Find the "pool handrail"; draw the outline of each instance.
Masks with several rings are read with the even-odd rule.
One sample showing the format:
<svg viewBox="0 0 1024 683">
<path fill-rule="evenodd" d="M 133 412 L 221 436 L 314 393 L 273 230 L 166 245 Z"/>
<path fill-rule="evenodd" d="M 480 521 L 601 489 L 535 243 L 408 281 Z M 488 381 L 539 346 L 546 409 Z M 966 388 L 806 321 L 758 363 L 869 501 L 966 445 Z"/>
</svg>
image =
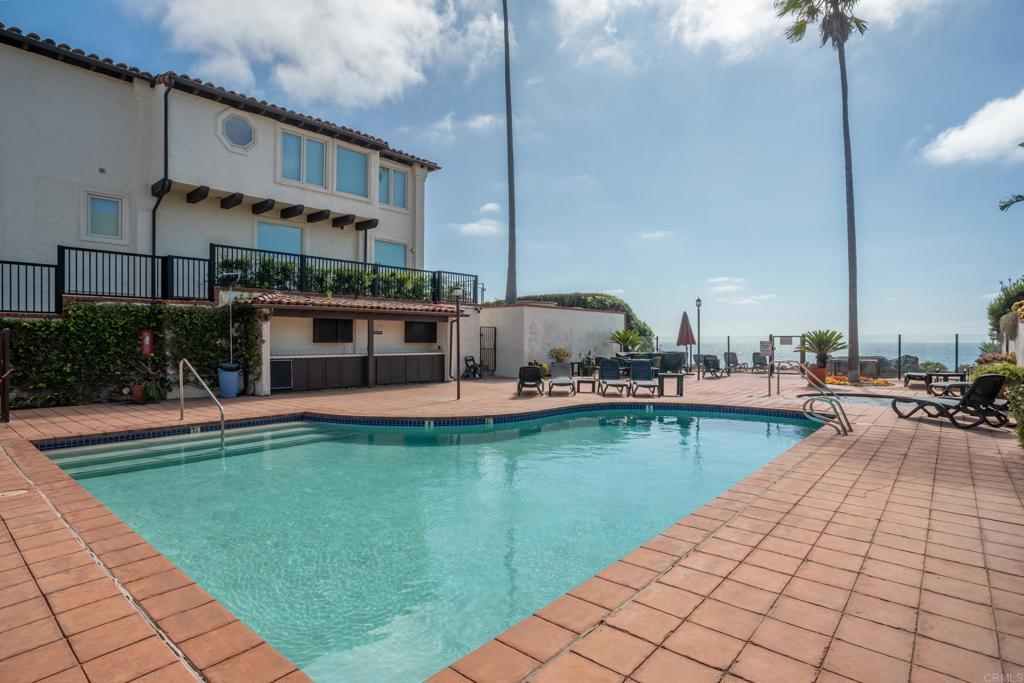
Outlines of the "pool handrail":
<svg viewBox="0 0 1024 683">
<path fill-rule="evenodd" d="M 816 390 L 817 395 L 800 394 L 797 398 L 806 398 L 802 407 L 805 417 L 821 424 L 833 427 L 839 435 L 845 436 L 854 430 L 852 425 L 842 406 L 840 395 L 834 392 L 828 385 L 815 375 L 807 365 L 798 361 L 794 364 L 808 381 L 809 385 Z M 818 412 L 814 405 L 818 401 L 826 404 L 833 410 L 833 416 Z"/>
<path fill-rule="evenodd" d="M 186 358 L 182 357 L 179 362 L 179 420 L 184 420 L 184 369 L 186 365 L 192 374 L 216 405 L 220 414 L 220 445 L 223 450 L 225 443 L 225 415 L 223 406 L 199 374 L 192 365 Z"/>
</svg>

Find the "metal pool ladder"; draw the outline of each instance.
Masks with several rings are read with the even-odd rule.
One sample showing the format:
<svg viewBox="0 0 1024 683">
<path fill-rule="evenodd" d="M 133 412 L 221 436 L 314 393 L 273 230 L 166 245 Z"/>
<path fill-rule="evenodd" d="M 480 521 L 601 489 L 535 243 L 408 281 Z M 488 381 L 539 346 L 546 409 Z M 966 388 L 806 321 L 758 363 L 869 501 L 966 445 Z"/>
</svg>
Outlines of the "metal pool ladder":
<svg viewBox="0 0 1024 683">
<path fill-rule="evenodd" d="M 816 394 L 800 394 L 797 398 L 805 398 L 802 409 L 806 418 L 818 423 L 830 426 L 836 430 L 839 435 L 845 436 L 853 431 L 852 425 L 842 406 L 840 396 L 811 372 L 809 367 L 802 363 L 797 363 L 810 385 L 816 390 Z M 823 412 L 816 404 L 825 404 L 832 412 Z"/>
<path fill-rule="evenodd" d="M 192 375 L 199 383 L 216 405 L 220 414 L 220 445 L 223 450 L 225 443 L 225 415 L 223 406 L 205 382 L 187 359 L 183 357 L 179 362 L 179 420 L 184 420 L 184 369 L 187 366 Z"/>
</svg>

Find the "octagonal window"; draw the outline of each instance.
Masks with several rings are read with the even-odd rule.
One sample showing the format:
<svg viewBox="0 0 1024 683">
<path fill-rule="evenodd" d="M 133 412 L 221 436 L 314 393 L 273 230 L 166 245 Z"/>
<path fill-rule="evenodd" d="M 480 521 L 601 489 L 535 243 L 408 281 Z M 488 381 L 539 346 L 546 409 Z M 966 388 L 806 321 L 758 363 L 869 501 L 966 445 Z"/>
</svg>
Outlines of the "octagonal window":
<svg viewBox="0 0 1024 683">
<path fill-rule="evenodd" d="M 221 132 L 224 139 L 230 146 L 238 150 L 246 151 L 252 148 L 256 141 L 256 131 L 252 123 L 245 117 L 235 114 L 231 114 L 223 117 L 221 124 Z"/>
</svg>

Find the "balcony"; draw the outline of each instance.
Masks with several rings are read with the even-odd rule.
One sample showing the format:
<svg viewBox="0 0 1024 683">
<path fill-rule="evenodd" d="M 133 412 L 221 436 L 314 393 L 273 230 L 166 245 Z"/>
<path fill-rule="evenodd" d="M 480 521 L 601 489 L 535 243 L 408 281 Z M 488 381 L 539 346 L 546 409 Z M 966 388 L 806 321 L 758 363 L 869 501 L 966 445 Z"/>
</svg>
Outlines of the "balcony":
<svg viewBox="0 0 1024 683">
<path fill-rule="evenodd" d="M 431 302 L 455 301 L 453 291 L 461 287 L 463 303 L 479 303 L 477 275 L 444 271 L 430 271 L 314 256 L 211 244 L 208 258 L 185 257 L 172 255 L 158 256 L 75 247 L 59 246 L 56 265 L 50 264 L 0 261 L 0 313 L 61 314 L 64 296 L 144 300 L 215 301 L 215 287 L 225 272 L 237 272 L 241 276 L 235 287 L 261 290 L 316 293 L 355 297 L 373 297 Z"/>
</svg>

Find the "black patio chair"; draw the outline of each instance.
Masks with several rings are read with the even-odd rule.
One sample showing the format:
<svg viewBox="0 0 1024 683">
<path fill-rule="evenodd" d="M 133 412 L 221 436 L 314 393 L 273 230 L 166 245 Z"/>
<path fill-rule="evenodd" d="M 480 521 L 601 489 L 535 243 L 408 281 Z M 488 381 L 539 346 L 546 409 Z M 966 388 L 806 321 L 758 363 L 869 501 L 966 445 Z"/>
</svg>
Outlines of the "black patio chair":
<svg viewBox="0 0 1024 683">
<path fill-rule="evenodd" d="M 602 359 L 598 369 L 599 375 L 598 389 L 602 395 L 606 395 L 608 388 L 615 388 L 621 396 L 623 390 L 629 391 L 630 387 L 629 381 L 622 379 L 620 372 L 620 365 L 618 361 L 614 359 Z"/>
<path fill-rule="evenodd" d="M 754 352 L 752 355 L 752 362 L 750 366 L 750 372 L 755 373 L 763 372 L 767 373 L 769 369 L 768 361 L 765 355 L 759 352 Z"/>
<path fill-rule="evenodd" d="M 662 361 L 660 370 L 664 372 L 677 373 L 681 372 L 685 363 L 685 353 L 673 352 L 669 352 L 662 355 Z"/>
<path fill-rule="evenodd" d="M 552 363 L 550 367 L 550 376 L 548 382 L 548 397 L 554 396 L 554 388 L 559 387 L 568 388 L 573 396 L 576 394 L 576 387 L 572 377 L 571 364 L 563 362 L 561 363 Z"/>
<path fill-rule="evenodd" d="M 734 352 L 725 352 L 724 357 L 725 365 L 728 370 L 732 372 L 748 371 L 750 367 L 747 363 L 738 361 L 738 355 Z"/>
<path fill-rule="evenodd" d="M 652 363 L 648 360 L 633 360 L 631 363 L 630 375 L 631 381 L 631 394 L 635 397 L 639 389 L 646 389 L 650 390 L 652 395 L 656 395 L 659 384 L 654 378 Z"/>
<path fill-rule="evenodd" d="M 544 392 L 541 368 L 537 366 L 523 366 L 519 368 L 517 387 L 517 395 L 521 395 L 524 388 L 535 388 L 542 396 Z"/>
<path fill-rule="evenodd" d="M 928 397 L 893 397 L 891 405 L 894 411 L 900 418 L 908 418 L 920 411 L 929 417 L 947 419 L 955 426 L 962 429 L 969 429 L 984 424 L 994 427 L 1004 427 L 1009 421 L 1007 401 L 998 399 L 1006 378 L 998 374 L 986 374 L 976 377 L 960 398 Z M 909 410 L 901 409 L 901 404 L 910 404 L 913 408 Z"/>
<path fill-rule="evenodd" d="M 704 355 L 702 361 L 701 376 L 706 378 L 709 375 L 715 378 L 722 378 L 731 374 L 731 371 L 727 368 L 722 368 L 719 361 L 718 357 L 714 355 Z"/>
<path fill-rule="evenodd" d="M 462 374 L 462 379 L 482 379 L 482 368 L 473 355 L 469 355 L 464 357 L 465 368 Z"/>
</svg>

